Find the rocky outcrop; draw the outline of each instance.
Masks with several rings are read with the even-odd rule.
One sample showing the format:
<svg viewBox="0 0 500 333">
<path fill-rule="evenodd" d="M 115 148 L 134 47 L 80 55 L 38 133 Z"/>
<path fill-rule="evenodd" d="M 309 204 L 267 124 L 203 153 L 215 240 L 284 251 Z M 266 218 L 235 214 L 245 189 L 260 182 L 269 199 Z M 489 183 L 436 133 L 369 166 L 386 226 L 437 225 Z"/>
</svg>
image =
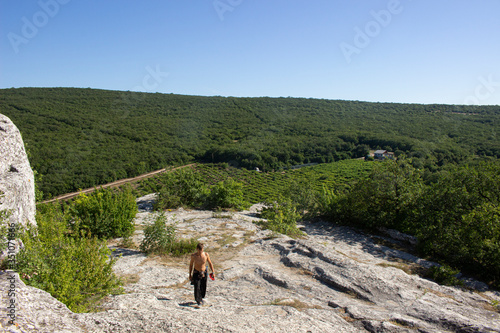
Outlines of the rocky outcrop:
<svg viewBox="0 0 500 333">
<path fill-rule="evenodd" d="M 0 271 L 0 288 L 1 292 L 0 299 L 0 332 L 11 332 L 15 333 L 34 332 L 88 332 L 87 327 L 77 320 L 78 315 L 73 313 L 62 303 L 54 298 L 48 293 L 44 291 L 24 284 L 17 273 L 10 271 Z M 10 310 L 6 304 L 14 304 Z M 11 325 L 10 320 L 14 320 L 15 325 Z M 6 316 L 8 314 L 12 315 L 13 317 Z M 12 303 L 11 300 L 16 300 Z"/>
<path fill-rule="evenodd" d="M 197 308 L 194 303 L 192 287 L 187 279 L 189 257 L 175 258 L 147 257 L 138 250 L 120 248 L 117 240 L 115 255 L 120 256 L 114 271 L 127 282 L 124 295 L 108 296 L 103 305 L 103 311 L 97 313 L 75 314 L 46 293 L 19 283 L 19 327 L 9 326 L 8 332 L 38 331 L 42 332 L 385 332 L 500 332 L 500 292 L 442 286 L 412 273 L 415 267 L 428 267 L 435 264 L 403 251 L 384 246 L 377 238 L 362 234 L 350 228 L 333 226 L 322 222 L 304 224 L 305 237 L 298 239 L 279 237 L 259 228 L 254 222 L 259 220 L 255 215 L 255 210 L 231 214 L 202 211 L 187 211 L 180 209 L 166 214 L 176 222 L 179 237 L 196 237 L 206 243 L 217 272 L 215 281 L 209 281 L 206 307 Z M 149 212 L 152 195 L 140 202 L 136 223 L 139 227 L 134 237 L 136 244 L 142 239 L 142 226 L 151 222 L 156 213 Z M 0 274 L 0 289 L 4 291 L 4 280 Z"/>
<path fill-rule="evenodd" d="M 9 216 L 9 222 L 18 224 L 27 225 L 28 223 L 35 224 L 35 204 L 34 175 L 29 163 L 23 141 L 20 132 L 8 117 L 0 114 L 0 211 L 8 210 Z"/>
</svg>

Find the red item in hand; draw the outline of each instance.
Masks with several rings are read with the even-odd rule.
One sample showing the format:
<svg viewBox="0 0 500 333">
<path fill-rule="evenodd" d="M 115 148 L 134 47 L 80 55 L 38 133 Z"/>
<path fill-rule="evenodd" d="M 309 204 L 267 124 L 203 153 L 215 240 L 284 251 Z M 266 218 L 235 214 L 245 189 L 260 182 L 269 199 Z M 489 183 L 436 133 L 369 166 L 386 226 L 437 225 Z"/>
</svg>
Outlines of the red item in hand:
<svg viewBox="0 0 500 333">
<path fill-rule="evenodd" d="M 214 280 L 214 273 L 212 273 L 209 275 L 212 280 Z"/>
</svg>

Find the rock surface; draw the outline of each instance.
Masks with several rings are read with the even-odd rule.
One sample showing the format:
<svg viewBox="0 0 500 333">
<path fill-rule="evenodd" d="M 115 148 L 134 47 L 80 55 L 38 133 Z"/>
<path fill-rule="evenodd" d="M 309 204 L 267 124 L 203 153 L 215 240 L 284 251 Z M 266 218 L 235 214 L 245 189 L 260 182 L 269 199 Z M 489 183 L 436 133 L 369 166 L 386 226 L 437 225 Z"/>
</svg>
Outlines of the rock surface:
<svg viewBox="0 0 500 333">
<path fill-rule="evenodd" d="M 350 228 L 333 226 L 322 222 L 306 224 L 302 226 L 307 235 L 300 239 L 277 237 L 258 227 L 255 205 L 251 210 L 237 213 L 215 213 L 207 211 L 186 211 L 182 209 L 166 213 L 172 221 L 177 221 L 178 234 L 182 237 L 194 236 L 206 243 L 217 272 L 216 279 L 208 283 L 207 305 L 200 308 L 195 307 L 192 288 L 188 280 L 188 257 L 180 258 L 147 257 L 137 250 L 120 248 L 118 239 L 112 246 L 121 257 L 115 266 L 115 272 L 127 281 L 125 294 L 107 297 L 101 313 L 75 314 L 44 292 L 18 282 L 18 297 L 21 307 L 18 313 L 18 326 L 9 326 L 5 331 L 12 332 L 297 332 L 500 332 L 499 293 L 491 291 L 477 291 L 443 286 L 409 273 L 411 268 L 433 264 L 410 254 L 380 245 L 376 238 L 362 234 Z M 139 201 L 140 211 L 136 218 L 137 231 L 133 240 L 138 244 L 142 238 L 141 226 L 151 223 L 155 216 L 150 210 L 153 196 L 146 196 Z M 6 287 L 5 274 L 0 276 L 1 291 Z"/>
<path fill-rule="evenodd" d="M 0 211 L 8 210 L 10 214 L 9 218 L 9 222 L 25 225 L 29 223 L 35 224 L 35 204 L 34 175 L 29 163 L 22 138 L 20 132 L 8 117 L 0 114 Z"/>
</svg>

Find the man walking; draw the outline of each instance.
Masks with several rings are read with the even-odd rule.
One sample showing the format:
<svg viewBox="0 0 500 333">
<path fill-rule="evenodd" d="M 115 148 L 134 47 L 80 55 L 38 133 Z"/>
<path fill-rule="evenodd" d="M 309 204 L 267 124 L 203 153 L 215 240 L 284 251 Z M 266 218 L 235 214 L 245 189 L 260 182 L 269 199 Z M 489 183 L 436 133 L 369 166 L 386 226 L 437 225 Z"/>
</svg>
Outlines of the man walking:
<svg viewBox="0 0 500 333">
<path fill-rule="evenodd" d="M 197 246 L 197 252 L 191 255 L 189 270 L 189 278 L 193 286 L 194 284 L 194 296 L 197 303 L 199 305 L 203 303 L 203 299 L 206 295 L 207 279 L 208 276 L 207 271 L 206 263 L 208 263 L 212 272 L 211 276 L 212 280 L 215 276 L 215 273 L 213 265 L 211 261 L 208 253 L 204 252 L 204 244 L 200 242 Z"/>
</svg>

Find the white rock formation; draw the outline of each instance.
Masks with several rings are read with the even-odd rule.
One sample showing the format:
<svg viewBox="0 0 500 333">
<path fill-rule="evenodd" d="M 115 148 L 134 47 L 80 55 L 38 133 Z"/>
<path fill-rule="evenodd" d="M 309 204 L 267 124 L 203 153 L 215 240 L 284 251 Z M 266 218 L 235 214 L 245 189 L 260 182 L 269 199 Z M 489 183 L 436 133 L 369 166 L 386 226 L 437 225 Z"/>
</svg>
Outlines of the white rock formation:
<svg viewBox="0 0 500 333">
<path fill-rule="evenodd" d="M 22 138 L 18 129 L 7 116 L 0 114 L 0 211 L 6 210 L 9 211 L 9 222 L 19 224 L 26 225 L 29 223 L 36 224 L 35 217 L 35 212 L 36 208 L 35 203 L 34 180 L 34 175 L 29 163 Z"/>
</svg>

